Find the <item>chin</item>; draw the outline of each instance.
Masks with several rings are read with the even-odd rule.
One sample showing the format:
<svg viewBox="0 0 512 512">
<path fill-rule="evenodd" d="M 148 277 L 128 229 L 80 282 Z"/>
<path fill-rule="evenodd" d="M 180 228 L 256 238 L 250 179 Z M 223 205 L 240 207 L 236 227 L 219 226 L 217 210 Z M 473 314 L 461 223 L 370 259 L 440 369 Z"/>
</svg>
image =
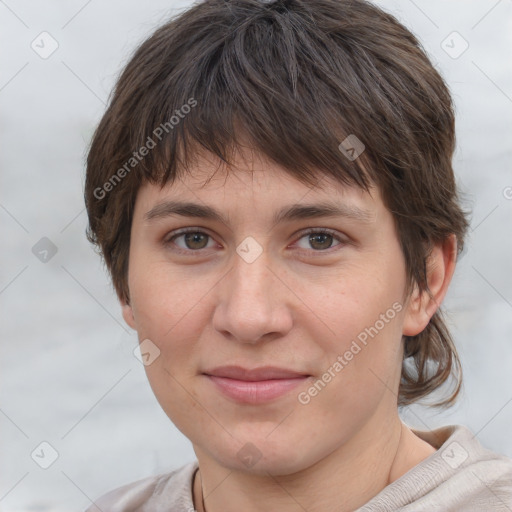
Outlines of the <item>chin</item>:
<svg viewBox="0 0 512 512">
<path fill-rule="evenodd" d="M 217 463 L 230 470 L 244 472 L 264 476 L 272 475 L 277 476 L 291 475 L 305 469 L 316 462 L 313 450 L 309 451 L 303 442 L 295 442 L 292 435 L 269 437 L 268 430 L 258 436 L 252 432 L 250 436 L 237 433 L 235 443 L 230 436 L 221 443 L 217 443 L 213 446 L 207 446 L 207 450 Z"/>
</svg>

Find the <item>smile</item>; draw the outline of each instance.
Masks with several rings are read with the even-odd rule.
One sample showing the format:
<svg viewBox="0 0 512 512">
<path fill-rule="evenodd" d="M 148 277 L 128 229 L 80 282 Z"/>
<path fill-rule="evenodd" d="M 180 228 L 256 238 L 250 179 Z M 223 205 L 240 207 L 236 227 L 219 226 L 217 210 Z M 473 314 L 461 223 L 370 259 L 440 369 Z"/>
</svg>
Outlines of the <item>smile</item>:
<svg viewBox="0 0 512 512">
<path fill-rule="evenodd" d="M 232 379 L 225 377 L 218 377 L 211 375 L 207 375 L 208 379 L 226 396 L 241 403 L 252 404 L 264 403 L 282 396 L 288 393 L 302 383 L 306 381 L 309 377 L 305 375 L 301 377 L 297 377 L 290 379 L 277 379 L 252 381 Z"/>
<path fill-rule="evenodd" d="M 251 404 L 258 404 L 267 402 L 276 399 L 285 395 L 307 380 L 310 376 L 286 369 L 271 367 L 266 367 L 249 370 L 236 366 L 226 366 L 213 369 L 203 373 L 218 390 L 227 397 L 240 403 Z"/>
</svg>

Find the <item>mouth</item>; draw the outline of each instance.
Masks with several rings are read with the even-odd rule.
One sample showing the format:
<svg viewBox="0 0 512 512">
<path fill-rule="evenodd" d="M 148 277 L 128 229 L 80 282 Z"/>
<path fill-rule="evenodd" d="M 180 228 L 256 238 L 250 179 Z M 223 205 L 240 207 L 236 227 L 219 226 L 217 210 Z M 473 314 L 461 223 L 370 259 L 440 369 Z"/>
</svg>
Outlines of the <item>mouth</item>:
<svg viewBox="0 0 512 512">
<path fill-rule="evenodd" d="M 311 375 L 287 369 L 267 366 L 253 369 L 248 369 L 238 366 L 223 366 L 202 372 L 222 394 L 238 403 L 253 404 L 259 404 L 274 400 L 287 394 L 311 377 Z"/>
</svg>

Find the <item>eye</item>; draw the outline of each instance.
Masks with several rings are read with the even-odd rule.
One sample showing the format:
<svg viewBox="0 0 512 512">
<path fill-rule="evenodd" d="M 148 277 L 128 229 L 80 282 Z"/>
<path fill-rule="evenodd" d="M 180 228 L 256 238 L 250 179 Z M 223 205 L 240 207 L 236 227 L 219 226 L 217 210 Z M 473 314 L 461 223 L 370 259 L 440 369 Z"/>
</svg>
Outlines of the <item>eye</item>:
<svg viewBox="0 0 512 512">
<path fill-rule="evenodd" d="M 330 230 L 322 229 L 311 229 L 302 233 L 301 237 L 296 244 L 302 249 L 308 250 L 312 248 L 315 252 L 324 251 L 333 247 L 343 244 L 343 241 L 335 233 Z M 339 243 L 332 245 L 337 240 Z"/>
<path fill-rule="evenodd" d="M 189 230 L 183 230 L 166 239 L 164 243 L 167 245 L 173 244 L 181 250 L 178 252 L 196 252 L 202 249 L 206 249 L 214 247 L 216 245 L 211 236 L 194 228 Z"/>
<path fill-rule="evenodd" d="M 165 246 L 169 246 L 177 252 L 185 253 L 189 254 L 193 252 L 199 253 L 202 250 L 215 248 L 217 245 L 213 238 L 207 233 L 196 228 L 188 228 L 172 234 L 164 240 Z M 300 250 L 304 250 L 318 252 L 326 252 L 334 247 L 341 246 L 347 243 L 337 232 L 331 230 L 318 228 L 312 228 L 303 232 L 298 240 L 295 244 Z"/>
</svg>

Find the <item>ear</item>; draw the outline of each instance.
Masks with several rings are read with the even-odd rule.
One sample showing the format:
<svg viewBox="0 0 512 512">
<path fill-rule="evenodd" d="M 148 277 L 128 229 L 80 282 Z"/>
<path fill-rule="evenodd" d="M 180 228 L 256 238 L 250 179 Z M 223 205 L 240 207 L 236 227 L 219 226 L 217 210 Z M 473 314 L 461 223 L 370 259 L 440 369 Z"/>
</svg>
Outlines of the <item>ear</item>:
<svg viewBox="0 0 512 512">
<path fill-rule="evenodd" d="M 428 324 L 431 318 L 440 306 L 445 296 L 452 278 L 456 266 L 457 250 L 457 244 L 456 237 L 453 233 L 443 241 L 435 245 L 427 261 L 427 282 L 430 293 L 425 290 L 420 293 L 416 285 L 408 301 L 403 326 L 403 335 L 410 336 L 414 336 L 423 331 Z"/>
<path fill-rule="evenodd" d="M 132 306 L 123 298 L 119 298 L 122 309 L 122 315 L 125 321 L 132 329 L 136 330 L 136 324 L 134 316 Z"/>
</svg>

